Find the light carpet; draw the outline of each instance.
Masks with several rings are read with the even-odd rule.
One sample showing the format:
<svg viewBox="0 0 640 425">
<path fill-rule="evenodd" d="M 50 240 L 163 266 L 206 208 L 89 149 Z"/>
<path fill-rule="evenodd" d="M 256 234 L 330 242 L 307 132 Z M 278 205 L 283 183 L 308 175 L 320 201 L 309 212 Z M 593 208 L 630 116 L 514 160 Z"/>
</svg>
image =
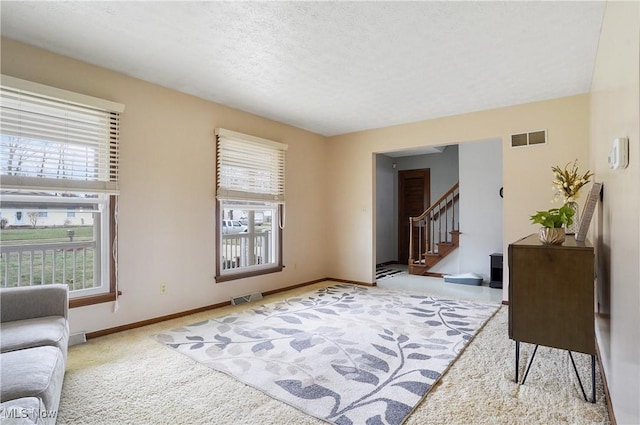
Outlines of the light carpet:
<svg viewBox="0 0 640 425">
<path fill-rule="evenodd" d="M 291 298 L 170 330 L 157 335 L 158 341 L 212 368 L 228 374 L 270 395 L 314 416 L 338 425 L 367 424 L 400 425 L 422 399 L 481 327 L 498 309 L 500 305 L 442 299 L 395 290 L 341 284 L 317 290 L 307 296 Z"/>
<path fill-rule="evenodd" d="M 246 306 L 230 306 L 90 340 L 84 344 L 70 347 L 67 367 L 57 424 L 131 424 L 318 425 L 326 423 L 302 412 L 224 374 L 213 370 L 185 356 L 180 356 L 155 341 L 151 336 L 177 327 L 244 310 Z M 507 337 L 508 309 L 503 306 L 477 335 L 405 422 L 406 425 L 472 424 L 490 425 L 497 424 L 609 424 L 599 370 L 597 374 L 597 404 L 584 402 L 566 351 L 540 347 L 525 386 L 514 383 L 514 342 Z M 265 298 L 264 303 L 291 297 L 334 283 L 324 282 Z M 582 376 L 588 377 L 590 372 L 590 356 L 577 354 L 575 359 Z M 521 374 L 534 347 L 524 343 L 521 352 Z M 585 389 L 590 394 L 590 382 Z"/>
</svg>

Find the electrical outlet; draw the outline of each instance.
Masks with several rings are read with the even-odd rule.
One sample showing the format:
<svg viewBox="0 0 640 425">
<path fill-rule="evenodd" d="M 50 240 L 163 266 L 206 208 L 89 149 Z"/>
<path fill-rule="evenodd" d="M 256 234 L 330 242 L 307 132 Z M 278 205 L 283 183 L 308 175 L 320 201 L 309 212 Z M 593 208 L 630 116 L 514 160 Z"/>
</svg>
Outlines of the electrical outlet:
<svg viewBox="0 0 640 425">
<path fill-rule="evenodd" d="M 166 283 L 162 283 L 160 287 L 160 290 L 161 294 L 166 294 L 167 290 L 167 285 Z"/>
</svg>

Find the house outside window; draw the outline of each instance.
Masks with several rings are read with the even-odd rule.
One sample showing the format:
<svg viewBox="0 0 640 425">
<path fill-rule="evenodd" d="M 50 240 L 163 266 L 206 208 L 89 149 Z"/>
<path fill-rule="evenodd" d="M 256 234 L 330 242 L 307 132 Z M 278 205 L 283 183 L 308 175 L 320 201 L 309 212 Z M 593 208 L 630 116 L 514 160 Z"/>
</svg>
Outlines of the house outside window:
<svg viewBox="0 0 640 425">
<path fill-rule="evenodd" d="M 0 86 L 0 171 L 2 186 L 0 193 L 0 206 L 7 220 L 1 231 L 0 286 L 7 287 L 62 283 L 69 285 L 72 307 L 116 299 L 114 240 L 116 235 L 115 214 L 118 193 L 119 115 L 124 109 L 123 105 L 3 75 Z M 72 221 L 68 212 L 78 218 Z"/>
<path fill-rule="evenodd" d="M 284 227 L 284 162 L 287 145 L 256 137 L 219 128 L 216 132 L 217 138 L 217 229 L 218 247 L 216 265 L 216 281 L 220 282 L 279 271 L 283 270 L 282 247 L 282 231 Z"/>
</svg>

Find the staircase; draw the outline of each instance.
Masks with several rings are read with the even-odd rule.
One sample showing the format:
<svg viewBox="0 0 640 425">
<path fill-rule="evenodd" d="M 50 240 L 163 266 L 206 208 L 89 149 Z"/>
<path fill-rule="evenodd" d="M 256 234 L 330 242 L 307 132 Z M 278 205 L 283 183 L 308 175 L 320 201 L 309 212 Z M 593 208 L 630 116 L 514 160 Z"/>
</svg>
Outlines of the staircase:
<svg viewBox="0 0 640 425">
<path fill-rule="evenodd" d="M 459 183 L 456 183 L 441 197 L 419 216 L 409 218 L 410 229 L 409 246 L 409 273 L 415 275 L 430 275 L 429 269 L 436 264 L 459 246 L 459 224 L 457 216 L 459 212 Z"/>
</svg>

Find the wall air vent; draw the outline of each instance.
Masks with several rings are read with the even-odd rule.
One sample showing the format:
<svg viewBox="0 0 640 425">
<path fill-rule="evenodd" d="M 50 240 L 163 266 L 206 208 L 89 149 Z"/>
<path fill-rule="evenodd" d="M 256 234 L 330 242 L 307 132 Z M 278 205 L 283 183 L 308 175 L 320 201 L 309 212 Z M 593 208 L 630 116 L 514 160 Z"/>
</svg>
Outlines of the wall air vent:
<svg viewBox="0 0 640 425">
<path fill-rule="evenodd" d="M 518 147 L 535 145 L 546 144 L 547 138 L 546 130 L 539 130 L 535 131 L 531 131 L 531 132 L 515 134 L 511 135 L 511 147 Z"/>
</svg>

